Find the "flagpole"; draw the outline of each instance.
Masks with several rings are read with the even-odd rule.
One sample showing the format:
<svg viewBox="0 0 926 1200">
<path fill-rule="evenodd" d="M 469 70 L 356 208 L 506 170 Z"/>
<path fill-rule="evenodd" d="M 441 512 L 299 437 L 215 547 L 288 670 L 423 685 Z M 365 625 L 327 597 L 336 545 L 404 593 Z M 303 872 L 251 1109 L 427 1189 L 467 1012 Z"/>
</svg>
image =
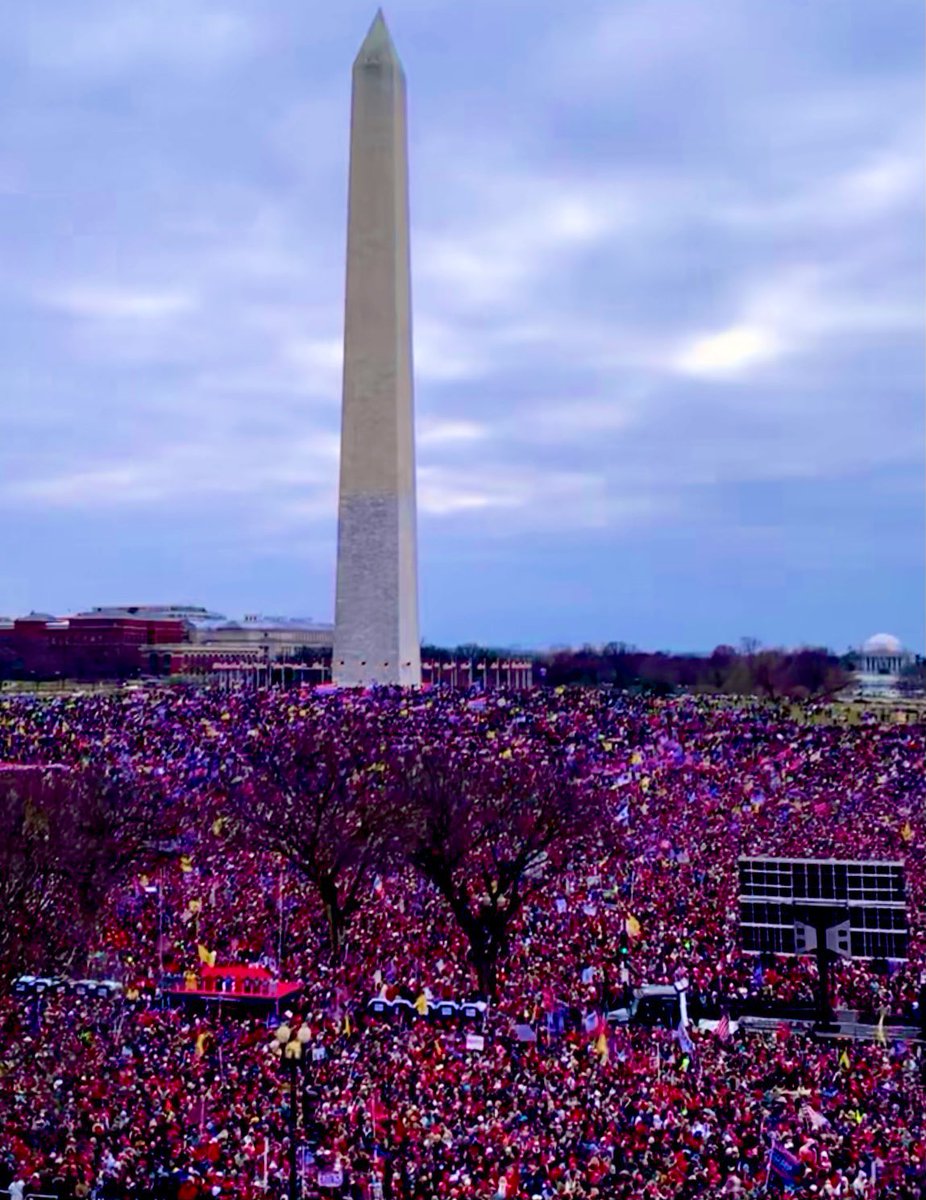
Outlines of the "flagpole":
<svg viewBox="0 0 926 1200">
<path fill-rule="evenodd" d="M 164 935 L 164 925 L 163 918 L 164 914 L 163 905 L 163 867 L 160 867 L 158 874 L 158 939 L 159 973 L 160 977 L 158 983 L 159 989 L 162 985 L 164 970 L 164 947 L 163 943 Z"/>
<path fill-rule="evenodd" d="M 279 879 L 279 931 L 278 954 L 278 978 L 282 980 L 283 974 L 282 960 L 283 956 L 283 937 L 284 925 L 283 902 L 283 868 L 281 865 Z"/>
<path fill-rule="evenodd" d="M 376 1103 L 375 1094 L 371 1092 L 370 1103 L 373 1147 L 372 1166 L 372 1178 L 378 1182 L 377 1157 L 377 1139 L 376 1116 Z"/>
</svg>

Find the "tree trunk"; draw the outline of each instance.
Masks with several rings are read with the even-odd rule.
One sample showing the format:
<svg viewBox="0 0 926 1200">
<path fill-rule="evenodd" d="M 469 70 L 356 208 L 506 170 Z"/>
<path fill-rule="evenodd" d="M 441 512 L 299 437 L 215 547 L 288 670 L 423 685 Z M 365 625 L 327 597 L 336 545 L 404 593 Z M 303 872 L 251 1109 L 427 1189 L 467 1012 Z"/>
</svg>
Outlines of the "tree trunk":
<svg viewBox="0 0 926 1200">
<path fill-rule="evenodd" d="M 329 947 L 333 962 L 340 962 L 344 944 L 345 924 L 342 914 L 337 904 L 326 904 L 325 908 L 328 925 Z"/>
<path fill-rule="evenodd" d="M 498 965 L 507 947 L 507 936 L 509 920 L 508 914 L 498 910 L 488 910 L 468 919 L 464 927 L 470 946 L 470 954 L 477 977 L 480 991 L 493 1001 L 497 1000 L 498 974 Z"/>
<path fill-rule="evenodd" d="M 333 962 L 339 962 L 342 954 L 347 924 L 347 915 L 342 909 L 339 902 L 336 884 L 327 879 L 317 882 L 324 909 L 328 928 L 329 948 Z"/>
<path fill-rule="evenodd" d="M 480 993 L 493 1001 L 497 1001 L 497 960 L 473 953 L 473 962 Z"/>
</svg>

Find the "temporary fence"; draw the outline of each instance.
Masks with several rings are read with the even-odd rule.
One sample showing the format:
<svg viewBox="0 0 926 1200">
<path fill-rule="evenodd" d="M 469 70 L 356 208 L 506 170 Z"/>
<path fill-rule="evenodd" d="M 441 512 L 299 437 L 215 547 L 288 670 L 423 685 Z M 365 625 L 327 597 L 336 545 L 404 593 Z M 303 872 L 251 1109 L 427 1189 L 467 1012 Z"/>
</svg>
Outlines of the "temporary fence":
<svg viewBox="0 0 926 1200">
<path fill-rule="evenodd" d="M 54 1194 L 38 1193 L 31 1192 L 29 1193 L 23 1193 L 22 1200 L 59 1200 L 58 1196 Z M 13 1193 L 8 1189 L 0 1189 L 0 1197 L 12 1197 Z"/>
</svg>

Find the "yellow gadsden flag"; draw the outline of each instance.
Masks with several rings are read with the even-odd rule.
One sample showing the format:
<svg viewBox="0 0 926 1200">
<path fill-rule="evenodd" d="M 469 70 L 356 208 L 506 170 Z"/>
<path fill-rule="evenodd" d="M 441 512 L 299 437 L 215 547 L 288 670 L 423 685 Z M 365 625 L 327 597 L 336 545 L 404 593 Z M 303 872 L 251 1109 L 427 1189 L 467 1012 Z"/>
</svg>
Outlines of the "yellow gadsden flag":
<svg viewBox="0 0 926 1200">
<path fill-rule="evenodd" d="M 641 936 L 641 925 L 637 918 L 630 914 L 626 919 L 625 927 L 628 937 L 636 939 Z"/>
<path fill-rule="evenodd" d="M 198 944 L 197 949 L 199 961 L 203 964 L 214 968 L 216 961 L 216 951 L 210 951 L 202 944 Z"/>
</svg>

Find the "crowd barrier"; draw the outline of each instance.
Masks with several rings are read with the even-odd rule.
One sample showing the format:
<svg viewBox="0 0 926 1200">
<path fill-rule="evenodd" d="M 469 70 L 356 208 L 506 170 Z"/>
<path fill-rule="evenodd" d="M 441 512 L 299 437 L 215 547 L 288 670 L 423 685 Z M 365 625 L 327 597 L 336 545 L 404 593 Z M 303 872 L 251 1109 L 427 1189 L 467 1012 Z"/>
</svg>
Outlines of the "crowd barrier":
<svg viewBox="0 0 926 1200">
<path fill-rule="evenodd" d="M 29 1192 L 31 1193 L 23 1193 L 23 1200 L 59 1200 L 58 1196 L 54 1194 L 40 1193 Z M 0 1197 L 12 1197 L 12 1192 L 7 1189 L 0 1189 Z"/>
</svg>

